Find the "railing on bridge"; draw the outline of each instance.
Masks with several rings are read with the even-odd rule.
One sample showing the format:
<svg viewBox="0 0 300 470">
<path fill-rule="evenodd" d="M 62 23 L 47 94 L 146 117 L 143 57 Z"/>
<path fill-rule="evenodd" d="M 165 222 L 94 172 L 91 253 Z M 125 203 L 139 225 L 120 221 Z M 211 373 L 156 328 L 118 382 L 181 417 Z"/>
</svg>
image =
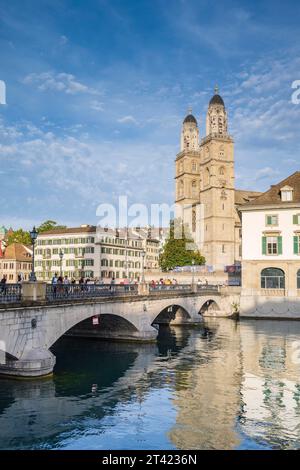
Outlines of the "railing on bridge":
<svg viewBox="0 0 300 470">
<path fill-rule="evenodd" d="M 214 293 L 218 293 L 220 288 L 218 285 L 212 285 L 200 284 L 198 285 L 197 286 L 197 290 L 198 292 L 202 292 L 202 291 L 206 293 L 209 292 L 209 293 L 213 292 Z"/>
<path fill-rule="evenodd" d="M 137 294 L 138 290 L 138 285 L 122 285 L 118 284 L 114 285 L 81 284 L 59 284 L 55 285 L 49 284 L 46 287 L 46 300 L 50 301 L 73 299 L 82 299 L 98 297 L 103 297 L 119 295 L 130 295 Z"/>
<path fill-rule="evenodd" d="M 10 284 L 6 283 L 8 284 L 1 284 L 0 287 L 0 303 L 11 303 L 20 302 L 22 297 L 22 285 L 20 284 Z"/>
<path fill-rule="evenodd" d="M 139 286 L 136 284 L 117 284 L 113 285 L 101 284 L 55 284 L 57 285 L 46 284 L 46 301 L 51 302 L 58 300 L 87 299 L 101 297 L 124 296 L 139 295 Z M 0 304 L 22 302 L 22 284 L 7 284 L 0 285 Z M 190 293 L 195 292 L 191 284 L 163 284 L 153 285 L 149 284 L 149 295 L 157 295 L 165 293 Z M 206 294 L 215 294 L 219 293 L 219 286 L 215 285 L 197 285 L 196 292 Z"/>
<path fill-rule="evenodd" d="M 150 293 L 157 293 L 163 291 L 163 292 L 170 291 L 181 291 L 190 292 L 191 290 L 191 285 L 189 284 L 159 284 L 157 285 L 150 285 L 149 288 Z"/>
</svg>

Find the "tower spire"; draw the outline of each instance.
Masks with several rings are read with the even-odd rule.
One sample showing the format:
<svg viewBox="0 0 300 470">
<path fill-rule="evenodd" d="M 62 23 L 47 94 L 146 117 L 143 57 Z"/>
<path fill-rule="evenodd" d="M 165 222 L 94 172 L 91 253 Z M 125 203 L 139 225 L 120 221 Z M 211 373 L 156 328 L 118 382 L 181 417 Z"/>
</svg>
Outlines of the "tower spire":
<svg viewBox="0 0 300 470">
<path fill-rule="evenodd" d="M 214 88 L 214 92 L 215 94 L 219 94 L 219 88 L 217 84 L 216 84 Z"/>
</svg>

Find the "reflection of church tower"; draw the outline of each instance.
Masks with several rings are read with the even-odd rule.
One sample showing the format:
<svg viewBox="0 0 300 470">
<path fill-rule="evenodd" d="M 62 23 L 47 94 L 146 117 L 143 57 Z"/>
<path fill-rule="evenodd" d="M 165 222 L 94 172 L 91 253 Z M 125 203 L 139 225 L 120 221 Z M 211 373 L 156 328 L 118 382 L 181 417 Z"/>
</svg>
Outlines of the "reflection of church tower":
<svg viewBox="0 0 300 470">
<path fill-rule="evenodd" d="M 184 222 L 188 224 L 193 237 L 198 247 L 206 259 L 206 264 L 211 265 L 216 269 L 223 269 L 224 265 L 233 264 L 235 259 L 234 246 L 235 211 L 234 200 L 234 169 L 233 140 L 228 134 L 227 114 L 224 103 L 216 86 L 215 95 L 210 99 L 206 120 L 206 135 L 199 144 L 199 132 L 196 120 L 190 111 L 184 120 L 181 136 L 181 150 L 176 159 L 176 202 L 178 206 L 177 215 L 182 217 Z"/>
</svg>

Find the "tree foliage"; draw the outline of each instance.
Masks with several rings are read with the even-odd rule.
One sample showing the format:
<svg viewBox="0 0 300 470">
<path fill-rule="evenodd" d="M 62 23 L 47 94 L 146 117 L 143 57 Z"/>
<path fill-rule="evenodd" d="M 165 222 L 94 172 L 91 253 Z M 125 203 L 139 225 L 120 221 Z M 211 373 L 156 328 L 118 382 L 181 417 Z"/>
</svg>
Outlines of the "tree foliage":
<svg viewBox="0 0 300 470">
<path fill-rule="evenodd" d="M 183 225 L 181 219 L 175 219 L 170 222 L 170 227 L 169 236 L 165 243 L 160 259 L 160 267 L 165 271 L 181 266 L 192 265 L 194 260 L 194 265 L 201 265 L 205 263 L 205 259 L 197 249 L 195 249 L 195 244 L 186 226 Z"/>
<path fill-rule="evenodd" d="M 28 231 L 24 231 L 24 230 L 20 228 L 20 229 L 8 233 L 6 241 L 7 245 L 11 245 L 13 243 L 21 243 L 26 245 L 30 245 L 31 243 L 30 235 Z"/>
<path fill-rule="evenodd" d="M 66 226 L 60 225 L 58 225 L 56 221 L 50 220 L 48 220 L 44 222 L 38 227 L 37 228 L 38 233 L 42 233 L 50 230 L 57 229 L 62 229 L 66 228 Z"/>
<path fill-rule="evenodd" d="M 7 245 L 9 245 L 13 243 L 21 243 L 27 245 L 31 245 L 30 231 L 26 231 L 21 228 L 19 229 L 18 229 L 8 233 L 6 240 Z M 56 224 L 58 223 L 52 220 L 47 220 L 37 227 L 37 233 L 41 233 L 45 232 L 49 230 L 66 228 L 66 226 Z"/>
</svg>

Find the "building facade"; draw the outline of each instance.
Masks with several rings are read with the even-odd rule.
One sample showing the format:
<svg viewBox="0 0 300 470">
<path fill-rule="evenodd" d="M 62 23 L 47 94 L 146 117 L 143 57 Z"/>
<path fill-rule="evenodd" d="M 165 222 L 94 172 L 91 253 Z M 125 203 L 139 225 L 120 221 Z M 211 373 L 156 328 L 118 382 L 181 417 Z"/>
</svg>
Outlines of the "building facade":
<svg viewBox="0 0 300 470">
<path fill-rule="evenodd" d="M 137 281 L 141 279 L 143 269 L 157 269 L 158 265 L 160 244 L 158 240 L 150 237 L 148 230 L 140 229 L 112 229 L 86 225 L 80 227 L 51 230 L 38 235 L 35 252 L 35 269 L 38 280 L 50 282 L 55 273 L 77 280 L 81 278 L 108 281 L 115 277 L 116 282 L 123 282 L 126 278 L 133 281 Z"/>
<path fill-rule="evenodd" d="M 223 270 L 225 265 L 231 265 L 241 260 L 241 223 L 238 211 L 240 205 L 256 197 L 260 193 L 249 191 L 235 191 L 234 152 L 234 142 L 228 131 L 228 120 L 224 102 L 216 87 L 215 94 L 210 100 L 206 117 L 206 135 L 200 140 L 197 120 L 190 112 L 184 120 L 181 135 L 181 147 L 175 161 L 175 173 L 177 217 L 181 218 L 188 226 L 197 247 L 205 257 L 207 265 L 212 266 L 214 270 Z"/>
<path fill-rule="evenodd" d="M 243 254 L 242 269 L 242 285 L 243 295 L 260 295 L 296 297 L 300 296 L 300 172 L 297 172 L 269 189 L 255 200 L 241 207 L 242 219 L 242 250 Z"/>
<path fill-rule="evenodd" d="M 8 283 L 17 283 L 19 276 L 22 281 L 28 281 L 32 268 L 32 250 L 28 247 L 20 243 L 13 243 L 6 247 L 0 258 L 0 277 L 2 278 L 5 276 Z"/>
</svg>

